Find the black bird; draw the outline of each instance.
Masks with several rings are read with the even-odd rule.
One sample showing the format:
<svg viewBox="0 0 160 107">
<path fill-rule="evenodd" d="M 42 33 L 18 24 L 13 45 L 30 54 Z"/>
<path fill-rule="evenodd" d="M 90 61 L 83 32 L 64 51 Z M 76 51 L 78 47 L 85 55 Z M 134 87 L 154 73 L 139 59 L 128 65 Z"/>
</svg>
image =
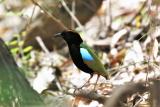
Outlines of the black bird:
<svg viewBox="0 0 160 107">
<path fill-rule="evenodd" d="M 107 71 L 104 67 L 97 55 L 96 56 L 95 51 L 85 44 L 78 33 L 71 30 L 66 30 L 68 31 L 64 31 L 60 33 L 56 34 L 56 37 L 61 37 L 67 42 L 70 54 L 71 57 L 75 65 L 81 70 L 85 72 L 90 74 L 91 75 L 87 82 L 82 86 L 82 87 L 87 83 L 88 83 L 93 76 L 93 74 L 98 74 L 95 86 L 96 86 L 98 79 L 100 75 L 106 78 L 107 79 L 108 79 L 108 75 L 109 76 Z M 95 90 L 95 87 L 94 88 Z"/>
</svg>

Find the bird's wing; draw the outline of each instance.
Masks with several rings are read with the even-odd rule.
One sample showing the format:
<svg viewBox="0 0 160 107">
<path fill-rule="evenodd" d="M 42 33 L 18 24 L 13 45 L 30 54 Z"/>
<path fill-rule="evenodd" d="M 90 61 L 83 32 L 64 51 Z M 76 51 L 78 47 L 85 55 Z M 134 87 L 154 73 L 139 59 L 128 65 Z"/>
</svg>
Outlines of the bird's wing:
<svg viewBox="0 0 160 107">
<path fill-rule="evenodd" d="M 106 70 L 98 57 L 94 52 L 94 50 L 85 44 L 83 43 L 81 43 L 80 48 L 80 52 L 83 60 L 85 64 L 87 64 L 89 68 L 91 68 L 94 72 L 95 70 L 95 73 L 99 74 L 105 77 L 109 75 L 108 74 Z"/>
<path fill-rule="evenodd" d="M 82 57 L 83 60 L 88 61 L 93 61 L 94 59 L 92 55 L 90 54 L 88 50 L 84 48 L 80 48 L 80 53 Z"/>
</svg>

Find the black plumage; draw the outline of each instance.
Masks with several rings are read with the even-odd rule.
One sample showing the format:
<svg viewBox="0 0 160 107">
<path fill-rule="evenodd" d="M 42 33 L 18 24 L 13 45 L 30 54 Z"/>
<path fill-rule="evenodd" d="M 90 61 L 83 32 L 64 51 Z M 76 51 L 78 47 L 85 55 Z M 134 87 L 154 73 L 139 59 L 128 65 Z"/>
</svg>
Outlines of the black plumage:
<svg viewBox="0 0 160 107">
<path fill-rule="evenodd" d="M 78 33 L 71 31 L 63 31 L 61 34 L 61 35 L 67 43 L 68 45 L 69 50 L 70 54 L 71 57 L 75 65 L 81 70 L 85 72 L 91 74 L 89 75 L 93 76 L 94 71 L 86 65 L 83 61 L 82 57 L 80 53 L 80 45 L 83 41 L 79 35 L 78 34 Z"/>
<path fill-rule="evenodd" d="M 78 33 L 71 30 L 67 30 L 69 31 L 64 31 L 60 33 L 56 34 L 56 35 L 61 37 L 67 42 L 70 54 L 71 57 L 75 65 L 81 70 L 85 72 L 90 74 L 91 75 L 87 82 L 86 83 L 88 83 L 88 81 L 92 78 L 93 74 L 98 74 L 97 80 L 99 80 L 98 79 L 100 75 L 101 75 L 107 79 L 108 79 L 108 74 L 107 70 L 106 70 L 98 57 L 94 52 L 94 50 L 90 48 L 90 47 L 85 44 Z M 84 83 L 83 87 L 85 85 Z M 97 85 L 97 81 L 96 82 Z"/>
</svg>

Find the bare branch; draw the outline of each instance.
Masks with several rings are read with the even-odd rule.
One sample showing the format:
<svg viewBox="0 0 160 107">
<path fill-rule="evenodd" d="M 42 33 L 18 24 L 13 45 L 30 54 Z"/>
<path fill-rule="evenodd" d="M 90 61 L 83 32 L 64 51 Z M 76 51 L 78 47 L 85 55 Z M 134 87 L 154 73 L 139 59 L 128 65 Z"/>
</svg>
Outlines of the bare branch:
<svg viewBox="0 0 160 107">
<path fill-rule="evenodd" d="M 115 90 L 117 91 L 113 91 L 113 93 L 112 97 L 107 100 L 104 107 L 120 107 L 121 103 L 120 105 L 120 101 L 124 101 L 125 97 L 127 100 L 127 96 L 129 96 L 133 94 L 133 93 L 140 92 L 144 92 L 148 89 L 144 86 L 144 83 L 138 83 L 136 84 L 131 84 L 119 87 L 118 86 Z"/>
<path fill-rule="evenodd" d="M 60 0 L 61 3 L 65 9 L 76 23 L 80 28 L 83 32 L 85 31 L 83 26 L 77 18 L 70 9 L 69 9 L 64 0 Z"/>
<path fill-rule="evenodd" d="M 48 16 L 54 21 L 60 25 L 63 29 L 67 30 L 69 28 L 67 27 L 58 19 L 54 16 L 48 12 L 45 10 L 47 9 L 45 9 L 34 0 L 31 0 L 33 3 L 34 4 L 40 8 L 40 9 L 44 11 L 44 13 Z"/>
<path fill-rule="evenodd" d="M 104 104 L 107 99 L 108 98 L 102 95 L 100 95 L 94 92 L 95 91 L 83 90 L 78 90 L 73 93 L 66 92 L 68 93 L 66 94 L 69 94 L 73 96 L 85 98 L 92 100 L 95 100 L 99 102 Z"/>
<path fill-rule="evenodd" d="M 49 52 L 47 48 L 40 37 L 41 36 L 37 36 L 36 39 L 43 51 L 48 54 Z"/>
</svg>

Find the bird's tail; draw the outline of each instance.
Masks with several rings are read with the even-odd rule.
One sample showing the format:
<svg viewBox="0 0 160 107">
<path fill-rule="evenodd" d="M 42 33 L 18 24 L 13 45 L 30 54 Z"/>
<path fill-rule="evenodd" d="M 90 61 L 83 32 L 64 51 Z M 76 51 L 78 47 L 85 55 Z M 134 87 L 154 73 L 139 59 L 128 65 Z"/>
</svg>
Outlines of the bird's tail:
<svg viewBox="0 0 160 107">
<path fill-rule="evenodd" d="M 104 76 L 106 80 L 109 80 L 110 78 L 109 71 L 105 69 L 105 76 Z"/>
<path fill-rule="evenodd" d="M 109 75 L 104 76 L 105 79 L 108 80 L 109 80 Z"/>
<path fill-rule="evenodd" d="M 105 76 L 105 79 L 108 80 L 110 78 L 107 76 Z"/>
</svg>

